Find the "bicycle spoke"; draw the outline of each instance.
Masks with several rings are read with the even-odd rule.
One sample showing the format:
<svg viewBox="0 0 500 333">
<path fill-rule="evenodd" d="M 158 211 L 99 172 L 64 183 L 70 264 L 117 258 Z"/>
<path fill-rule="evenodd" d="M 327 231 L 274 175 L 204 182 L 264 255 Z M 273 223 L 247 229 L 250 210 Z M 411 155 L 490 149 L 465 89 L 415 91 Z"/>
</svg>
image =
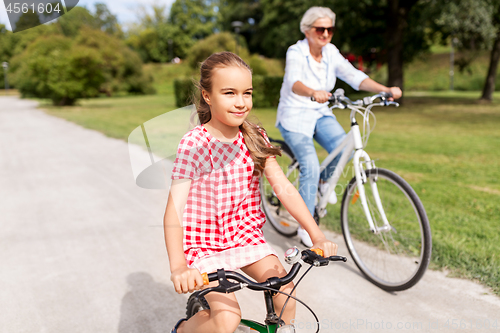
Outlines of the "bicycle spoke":
<svg viewBox="0 0 500 333">
<path fill-rule="evenodd" d="M 377 229 L 385 226 L 382 214 L 375 202 L 371 186 L 365 186 L 367 206 L 377 232 L 366 232 L 368 223 L 360 200 L 356 200 L 359 195 L 356 187 L 355 180 L 351 181 L 352 185 L 344 199 L 341 206 L 342 224 L 345 238 L 352 256 L 358 266 L 368 278 L 381 287 L 392 288 L 398 290 L 399 286 L 412 285 L 419 279 L 426 267 L 422 259 L 425 255 L 426 261 L 430 253 L 430 244 L 423 243 L 424 236 L 421 229 L 424 223 L 421 219 L 414 202 L 415 198 L 410 196 L 393 178 L 399 177 L 386 170 L 384 172 L 378 171 L 367 172 L 367 176 L 372 178 L 377 177 L 377 186 L 382 206 L 391 227 L 389 230 Z M 425 224 L 426 232 L 430 235 L 427 224 Z"/>
</svg>

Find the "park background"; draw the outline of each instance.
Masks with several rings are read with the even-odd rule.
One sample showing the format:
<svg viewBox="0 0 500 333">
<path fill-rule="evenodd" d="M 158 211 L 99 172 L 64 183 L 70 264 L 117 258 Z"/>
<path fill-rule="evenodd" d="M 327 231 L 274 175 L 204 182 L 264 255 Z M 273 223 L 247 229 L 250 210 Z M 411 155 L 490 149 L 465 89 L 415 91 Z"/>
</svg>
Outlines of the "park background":
<svg viewBox="0 0 500 333">
<path fill-rule="evenodd" d="M 500 294 L 500 245 L 499 238 L 500 158 L 497 153 L 500 146 L 500 109 L 498 96 L 493 93 L 496 81 L 496 68 L 500 54 L 500 2 L 493 0 L 467 0 L 359 1 L 355 3 L 343 0 L 319 1 L 296 1 L 261 0 L 229 1 L 176 0 L 171 6 L 157 4 L 138 7 L 136 21 L 122 25 L 104 3 L 75 8 L 54 22 L 15 33 L 0 24 L 0 62 L 8 62 L 7 77 L 11 87 L 0 94 L 20 94 L 23 98 L 37 98 L 46 112 L 125 141 L 131 131 L 147 120 L 190 103 L 191 79 L 197 77 L 198 64 L 212 52 L 227 50 L 240 54 L 254 69 L 255 105 L 253 112 L 272 137 L 280 136 L 274 124 L 286 49 L 303 37 L 299 29 L 300 16 L 312 5 L 328 6 L 337 13 L 337 30 L 332 41 L 353 63 L 381 83 L 403 87 L 404 95 L 400 109 L 376 109 L 377 126 L 371 137 L 368 150 L 379 166 L 393 170 L 401 175 L 414 187 L 427 210 L 433 234 L 433 254 L 430 268 L 444 270 L 452 275 L 476 280 L 492 288 L 496 294 Z M 328 215 L 322 219 L 322 225 L 339 231 L 339 205 L 328 207 Z M 349 126 L 348 113 L 336 110 L 337 117 L 346 130 Z M 36 15 L 25 15 L 26 26 L 36 24 Z M 355 93 L 339 82 L 353 99 L 364 95 Z M 450 49 L 455 51 L 453 63 L 450 67 Z M 327 153 L 318 147 L 321 160 Z M 455 75 L 450 83 L 450 69 Z"/>
</svg>

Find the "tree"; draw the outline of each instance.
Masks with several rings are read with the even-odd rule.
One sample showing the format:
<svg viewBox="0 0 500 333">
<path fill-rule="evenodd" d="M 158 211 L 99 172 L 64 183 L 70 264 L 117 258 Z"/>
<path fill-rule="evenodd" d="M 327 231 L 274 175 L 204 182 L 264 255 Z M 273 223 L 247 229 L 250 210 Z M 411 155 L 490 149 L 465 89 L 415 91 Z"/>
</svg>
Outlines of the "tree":
<svg viewBox="0 0 500 333">
<path fill-rule="evenodd" d="M 198 41 L 214 33 L 217 26 L 217 14 L 215 10 L 215 1 L 203 0 L 178 0 L 173 3 L 168 16 L 166 13 L 166 6 L 156 4 L 151 6 L 150 10 L 143 6 L 139 13 L 139 24 L 131 29 L 127 38 L 127 44 L 139 53 L 145 62 L 165 62 L 170 60 L 175 57 L 185 58 L 188 54 L 188 49 Z"/>
<path fill-rule="evenodd" d="M 60 35 L 41 36 L 33 42 L 20 54 L 13 57 L 12 62 L 13 82 L 23 95 L 51 99 L 55 105 L 72 105 L 80 98 L 94 97 L 101 93 L 112 94 L 118 92 L 147 93 L 152 91 L 150 80 L 142 74 L 142 63 L 137 55 L 129 49 L 118 39 L 99 30 L 94 30 L 88 27 L 82 27 L 79 36 L 73 39 Z"/>
<path fill-rule="evenodd" d="M 494 0 L 490 3 L 492 3 L 493 7 L 492 16 L 492 20 L 493 24 L 496 29 L 496 35 L 491 52 L 490 57 L 490 61 L 487 75 L 482 93 L 481 100 L 488 101 L 492 102 L 493 93 L 495 89 L 495 84 L 497 72 L 498 65 L 500 58 L 500 1 Z"/>
<path fill-rule="evenodd" d="M 109 34 L 117 36 L 119 38 L 123 38 L 123 33 L 115 15 L 111 13 L 105 4 L 101 3 L 95 3 L 94 14 L 84 7 L 74 7 L 71 11 L 60 17 L 55 24 L 60 27 L 62 33 L 66 36 L 74 37 L 78 35 L 81 27 L 86 26 L 103 31 Z"/>
<path fill-rule="evenodd" d="M 103 61 L 97 53 L 85 48 L 72 49 L 73 40 L 62 36 L 43 36 L 34 42 L 20 55 L 14 58 L 12 63 L 13 77 L 14 82 L 24 97 L 29 96 L 51 99 L 55 105 L 72 105 L 78 97 L 92 97 L 97 95 L 99 86 L 106 80 L 99 69 Z"/>
<path fill-rule="evenodd" d="M 403 88 L 404 78 L 404 64 L 410 63 L 414 58 L 429 50 L 431 44 L 433 31 L 427 29 L 438 13 L 436 6 L 429 0 L 383 0 L 379 1 L 361 0 L 354 2 L 346 0 L 337 0 L 335 10 L 338 16 L 338 31 L 340 39 L 340 46 L 346 46 L 351 52 L 365 56 L 375 51 L 379 62 L 386 62 L 388 70 L 387 86 L 397 86 Z"/>
<path fill-rule="evenodd" d="M 250 0 L 241 2 L 234 0 L 225 0 L 229 7 L 223 10 L 231 15 L 231 19 L 236 18 L 244 22 L 250 18 L 243 13 L 239 13 L 238 8 L 252 8 L 249 15 L 255 15 L 258 19 L 261 12 L 263 17 L 255 23 L 258 27 L 249 42 L 251 52 L 255 52 L 255 42 L 260 45 L 260 49 L 266 56 L 283 58 L 288 47 L 304 37 L 299 28 L 300 21 L 306 10 L 312 6 L 323 6 L 331 8 L 337 15 L 336 24 L 338 32 L 334 36 L 332 42 L 342 50 L 349 50 L 360 55 L 367 55 L 375 49 L 388 64 L 388 85 L 403 87 L 403 64 L 410 62 L 415 57 L 429 49 L 431 40 L 428 35 L 432 32 L 425 29 L 436 15 L 436 9 L 431 0 L 360 0 L 356 1 L 346 0 L 322 0 L 316 1 L 304 0 L 262 0 L 258 2 L 261 8 L 254 8 L 255 3 Z M 222 25 L 227 27 L 227 22 Z"/>
<path fill-rule="evenodd" d="M 257 36 L 259 29 L 259 25 L 264 15 L 264 12 L 260 1 L 250 0 L 221 0 L 219 4 L 219 25 L 222 31 L 234 31 L 232 24 L 232 22 L 237 21 L 242 22 L 243 26 L 240 28 L 239 35 L 243 36 L 249 49 L 252 53 L 267 54 L 266 50 L 260 45 L 260 40 Z"/>
<path fill-rule="evenodd" d="M 462 51 L 459 59 L 455 60 L 455 64 L 458 65 L 460 72 L 464 71 L 476 57 L 479 51 L 485 49 L 489 49 L 495 36 L 496 29 L 493 24 L 492 17 L 492 13 L 493 9 L 488 0 L 461 0 L 455 1 L 441 0 L 441 13 L 436 21 L 436 25 L 439 29 L 443 38 L 448 43 L 451 39 L 458 51 Z"/>
<path fill-rule="evenodd" d="M 32 10 L 28 10 L 27 12 L 22 14 L 17 21 L 18 22 L 13 23 L 15 24 L 14 32 L 18 32 L 38 26 L 42 24 L 38 15 L 38 13 L 36 13 Z"/>
<path fill-rule="evenodd" d="M 207 58 L 212 54 L 218 52 L 227 51 L 236 52 L 236 40 L 234 36 L 228 32 L 214 34 L 204 39 L 197 42 L 190 50 L 187 60 L 189 64 L 193 68 L 197 68 L 199 64 Z M 243 47 L 240 47 L 238 54 L 245 60 L 249 60 L 249 53 L 247 49 Z"/>
</svg>

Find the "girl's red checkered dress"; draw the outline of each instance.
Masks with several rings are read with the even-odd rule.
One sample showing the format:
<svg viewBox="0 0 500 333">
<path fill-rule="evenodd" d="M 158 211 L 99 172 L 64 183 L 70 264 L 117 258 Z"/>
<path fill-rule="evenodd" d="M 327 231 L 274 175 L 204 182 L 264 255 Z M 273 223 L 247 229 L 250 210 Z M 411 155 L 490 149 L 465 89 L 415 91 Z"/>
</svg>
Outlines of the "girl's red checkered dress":
<svg viewBox="0 0 500 333">
<path fill-rule="evenodd" d="M 184 238 L 183 247 L 188 266 L 197 268 L 201 272 L 212 272 L 220 268 L 235 270 L 255 262 L 269 255 L 276 255 L 275 251 L 268 245 L 260 228 L 265 224 L 265 216 L 260 207 L 259 176 L 253 175 L 254 165 L 241 132 L 233 143 L 222 142 L 211 136 L 201 124 L 187 133 L 180 141 L 171 179 L 192 179 L 189 195 L 183 215 Z"/>
</svg>

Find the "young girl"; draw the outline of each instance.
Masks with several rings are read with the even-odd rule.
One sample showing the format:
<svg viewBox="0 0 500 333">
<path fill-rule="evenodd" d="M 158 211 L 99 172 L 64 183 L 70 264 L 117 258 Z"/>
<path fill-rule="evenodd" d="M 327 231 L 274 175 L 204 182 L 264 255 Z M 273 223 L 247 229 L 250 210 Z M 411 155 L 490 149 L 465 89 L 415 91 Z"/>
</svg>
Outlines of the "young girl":
<svg viewBox="0 0 500 333">
<path fill-rule="evenodd" d="M 273 250 L 266 242 L 261 230 L 266 218 L 260 208 L 259 177 L 264 173 L 281 202 L 311 236 L 315 248 L 322 248 L 327 256 L 336 254 L 337 245 L 327 240 L 318 227 L 297 190 L 286 178 L 274 157 L 280 150 L 270 144 L 264 130 L 246 119 L 252 107 L 252 76 L 250 67 L 238 56 L 229 52 L 221 52 L 209 56 L 201 66 L 201 78 L 199 84 L 201 95 L 197 110 L 201 125 L 185 134 L 179 145 L 172 175 L 172 182 L 164 219 L 165 240 L 169 257 L 172 282 L 177 293 L 185 293 L 200 289 L 203 285 L 202 272 L 213 272 L 220 268 L 231 270 L 240 269 L 258 282 L 263 282 L 271 276 L 285 276 L 286 272 Z M 234 294 L 208 293 L 206 297 L 211 309 L 199 312 L 189 320 L 181 319 L 171 331 L 180 333 L 215 333 L 234 332 L 240 322 L 241 314 Z M 291 300 L 285 310 L 283 319 L 288 325 L 295 315 L 295 303 Z M 279 294 L 273 299 L 278 314 L 287 296 Z M 289 294 L 293 287 L 292 282 L 281 289 Z"/>
</svg>

